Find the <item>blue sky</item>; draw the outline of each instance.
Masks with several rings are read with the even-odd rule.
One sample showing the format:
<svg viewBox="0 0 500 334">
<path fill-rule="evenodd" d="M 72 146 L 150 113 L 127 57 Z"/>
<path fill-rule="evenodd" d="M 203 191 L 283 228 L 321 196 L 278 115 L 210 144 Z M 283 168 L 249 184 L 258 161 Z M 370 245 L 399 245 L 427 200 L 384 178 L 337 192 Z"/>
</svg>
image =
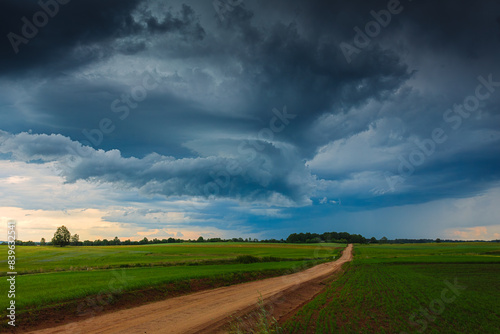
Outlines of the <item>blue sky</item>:
<svg viewBox="0 0 500 334">
<path fill-rule="evenodd" d="M 6 231 L 7 221 L 16 220 L 21 240 L 49 238 L 62 223 L 83 239 L 114 238 L 219 237 L 284 238 L 294 232 L 348 231 L 369 237 L 410 238 L 500 239 L 500 182 L 500 65 L 500 6 L 497 2 L 409 1 L 154 1 L 150 0 L 45 2 L 2 1 L 0 25 L 4 37 L 0 45 L 0 231 Z"/>
</svg>

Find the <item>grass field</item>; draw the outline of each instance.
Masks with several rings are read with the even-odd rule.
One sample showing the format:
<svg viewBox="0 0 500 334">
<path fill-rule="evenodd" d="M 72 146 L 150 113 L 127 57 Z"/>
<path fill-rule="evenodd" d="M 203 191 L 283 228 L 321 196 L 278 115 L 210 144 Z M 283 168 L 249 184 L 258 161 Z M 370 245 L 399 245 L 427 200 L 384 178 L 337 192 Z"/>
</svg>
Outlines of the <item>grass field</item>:
<svg viewBox="0 0 500 334">
<path fill-rule="evenodd" d="M 319 262 L 329 260 L 339 256 L 342 246 L 338 244 L 296 245 L 285 244 L 209 243 L 205 244 L 176 244 L 132 246 L 78 247 L 54 247 L 24 246 L 16 248 L 16 268 L 21 275 L 16 276 L 16 305 L 18 314 L 28 310 L 48 308 L 61 303 L 101 294 L 118 294 L 159 287 L 166 284 L 176 283 L 179 290 L 189 290 L 189 285 L 184 284 L 195 279 L 207 279 L 231 283 L 232 277 L 241 278 L 243 273 L 252 273 L 264 275 L 274 275 L 297 271 Z M 5 278 L 0 281 L 1 291 L 8 291 L 8 284 Z M 7 294 L 1 294 L 0 299 L 1 305 L 8 305 Z M 6 261 L 2 261 L 2 272 L 6 272 Z M 0 251 L 8 252 L 6 247 L 0 247 Z"/>
<path fill-rule="evenodd" d="M 329 251 L 334 247 L 339 247 L 339 244 L 323 244 L 305 245 L 283 244 L 237 243 L 195 243 L 193 244 L 174 244 L 123 246 L 56 247 L 46 246 L 17 246 L 16 251 L 16 271 L 21 274 L 26 273 L 47 272 L 69 270 L 83 270 L 100 268 L 107 269 L 114 267 L 145 266 L 156 265 L 160 266 L 186 264 L 198 262 L 204 263 L 233 260 L 238 256 L 274 257 L 283 260 L 298 260 L 325 257 L 330 256 Z M 0 263 L 3 272 L 6 272 L 7 261 L 6 257 Z M 7 254 L 7 246 L 0 245 L 0 252 Z"/>
<path fill-rule="evenodd" d="M 442 243 L 437 244 L 373 245 L 356 245 L 354 261 L 347 265 L 345 273 L 335 281 L 331 282 L 326 290 L 303 308 L 291 319 L 284 324 L 285 333 L 499 333 L 500 313 L 500 245 L 491 243 Z"/>
</svg>

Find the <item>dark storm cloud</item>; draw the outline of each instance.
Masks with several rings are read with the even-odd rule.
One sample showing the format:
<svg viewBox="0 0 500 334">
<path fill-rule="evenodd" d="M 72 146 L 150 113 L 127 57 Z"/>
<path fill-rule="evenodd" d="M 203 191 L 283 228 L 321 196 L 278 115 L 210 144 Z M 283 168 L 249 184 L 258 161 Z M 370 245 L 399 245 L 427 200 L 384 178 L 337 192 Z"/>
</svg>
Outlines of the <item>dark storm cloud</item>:
<svg viewBox="0 0 500 334">
<path fill-rule="evenodd" d="M 349 63 L 340 47 L 341 43 L 353 43 L 356 27 L 365 28 L 366 23 L 375 20 L 371 11 L 380 12 L 388 7 L 389 1 L 248 1 L 225 13 L 221 21 L 210 4 L 198 2 L 166 8 L 152 6 L 162 3 L 132 1 L 74 2 L 60 7 L 60 13 L 16 54 L 6 38 L 0 49 L 2 74 L 8 78 L 22 75 L 31 78 L 33 70 L 44 70 L 48 77 L 33 88 L 26 84 L 30 100 L 9 102 L 10 114 L 1 118 L 18 126 L 2 129 L 14 134 L 20 123 L 38 133 L 61 133 L 60 137 L 35 137 L 25 134 L 9 138 L 2 148 L 20 159 L 58 160 L 68 153 L 59 151 L 56 141 L 60 140 L 73 147 L 76 143 L 70 140 L 88 140 L 81 131 L 95 129 L 104 117 L 113 119 L 116 128 L 90 156 L 63 172 L 70 182 L 80 179 L 117 183 L 153 194 L 203 196 L 207 185 L 219 181 L 228 185 L 219 187 L 217 196 L 248 201 L 270 199 L 276 194 L 297 204 L 306 204 L 311 197 L 325 195 L 345 198 L 349 204 L 361 206 L 386 206 L 429 201 L 440 198 L 476 195 L 500 179 L 497 156 L 500 88 L 480 104 L 481 113 L 465 118 L 459 130 L 451 129 L 442 117 L 445 112 L 474 92 L 480 75 L 500 82 L 498 24 L 500 5 L 497 1 L 411 1 L 400 1 L 401 10 Z M 399 155 L 407 158 L 416 147 L 415 141 L 428 139 L 435 128 L 445 126 L 449 137 L 406 181 L 389 192 L 386 175 L 398 175 Z M 110 109 L 110 103 L 132 89 L 127 71 L 137 73 L 149 71 L 157 76 L 159 86 L 121 123 Z M 22 17 L 32 15 L 39 7 L 10 1 L 2 3 L 1 31 L 19 31 Z M 285 106 L 292 117 L 282 131 L 272 132 L 272 138 L 260 136 L 276 115 L 271 110 Z M 241 142 L 265 146 L 249 164 L 237 151 Z M 226 183 L 221 176 L 232 163 L 243 169 Z M 27 120 L 15 108 L 17 104 L 27 105 L 35 116 Z M 81 64 L 88 65 L 89 73 L 76 73 Z M 476 137 L 490 134 L 491 138 L 482 144 Z M 309 170 L 304 165 L 305 161 L 313 161 Z M 63 75 L 58 72 L 62 69 L 73 69 Z"/>
<path fill-rule="evenodd" d="M 412 44 L 438 51 L 443 49 L 447 52 L 457 52 L 465 58 L 481 58 L 500 48 L 500 43 L 495 42 L 494 34 L 497 30 L 496 19 L 500 12 L 500 5 L 499 1 L 489 0 L 478 2 L 470 0 L 458 2 L 450 0 L 436 2 L 432 1 L 419 2 L 414 5 L 409 3 L 410 8 L 405 14 L 405 27 L 409 30 L 405 33 L 412 37 Z"/>
<path fill-rule="evenodd" d="M 315 28 L 312 35 L 308 30 L 314 29 L 298 18 L 299 23 L 294 21 L 287 23 L 277 19 L 264 30 L 256 25 L 252 19 L 257 15 L 242 7 L 238 7 L 230 13 L 222 26 L 237 37 L 231 40 L 230 52 L 242 61 L 243 70 L 242 77 L 253 87 L 249 94 L 249 100 L 263 102 L 256 108 L 255 103 L 250 103 L 248 109 L 257 110 L 264 114 L 270 107 L 286 103 L 299 113 L 299 121 L 292 124 L 290 132 L 295 132 L 295 142 L 304 148 L 303 154 L 307 156 L 312 153 L 311 148 L 303 145 L 313 139 L 307 132 L 307 127 L 319 116 L 327 112 L 343 112 L 355 106 L 364 104 L 369 99 L 382 99 L 401 86 L 411 75 L 407 67 L 393 51 L 375 47 L 360 56 L 357 62 L 351 66 L 347 65 L 343 54 L 339 47 L 340 42 L 351 35 L 348 29 L 338 29 L 341 25 L 333 27 L 331 23 L 332 17 L 325 17 L 311 24 L 324 27 L 320 33 Z M 352 7 L 348 4 L 331 9 L 325 3 L 323 10 L 329 12 L 345 10 Z M 298 3 L 290 2 L 288 8 L 294 8 Z M 313 2 L 317 7 L 320 2 Z M 319 145 L 316 141 L 311 145 Z"/>
<path fill-rule="evenodd" d="M 197 21 L 197 18 L 193 9 L 187 5 L 183 5 L 181 11 L 177 17 L 168 12 L 163 20 L 154 17 L 151 12 L 147 10 L 143 12 L 145 18 L 144 20 L 147 26 L 148 31 L 152 33 L 164 33 L 174 31 L 190 31 L 195 39 L 203 39 L 205 35 L 205 31 L 204 30 Z"/>
<path fill-rule="evenodd" d="M 2 60 L 0 70 L 4 76 L 7 72 L 13 75 L 26 74 L 27 70 L 32 74 L 37 70 L 46 75 L 57 75 L 59 71 L 70 69 L 104 59 L 116 53 L 132 54 L 146 49 L 146 42 L 152 34 L 179 33 L 185 39 L 203 39 L 204 31 L 198 23 L 193 11 L 189 6 L 183 5 L 179 13 L 167 12 L 163 18 L 154 17 L 151 12 L 141 7 L 141 0 L 116 0 L 104 1 L 90 0 L 86 1 L 80 0 L 67 1 L 43 0 L 38 3 L 34 1 L 8 1 L 0 3 L 0 34 L 3 40 L 0 44 L 0 56 Z M 38 26 L 33 24 L 39 22 Z"/>
<path fill-rule="evenodd" d="M 381 115 L 376 113 L 358 118 L 355 124 L 349 123 L 350 131 L 346 131 L 345 124 L 341 130 L 310 136 L 310 123 L 323 114 L 348 114 L 354 108 L 362 106 L 372 99 L 387 101 L 412 75 L 417 76 L 420 68 L 409 69 L 405 58 L 410 51 L 416 58 L 420 54 L 432 61 L 433 52 L 436 56 L 436 62 L 443 62 L 445 67 L 449 56 L 460 58 L 463 65 L 467 63 L 472 52 L 480 58 L 481 68 L 471 77 L 462 76 L 459 67 L 448 76 L 452 81 L 454 87 L 444 87 L 447 95 L 456 94 L 456 98 L 462 97 L 473 84 L 476 75 L 486 75 L 494 70 L 494 55 L 498 53 L 498 44 L 490 33 L 495 26 L 496 13 L 499 7 L 495 2 L 469 3 L 475 10 L 466 10 L 468 4 L 458 5 L 454 2 L 420 2 L 416 3 L 400 2 L 404 10 L 397 16 L 393 16 L 391 22 L 351 64 L 347 64 L 338 44 L 353 41 L 355 25 L 363 28 L 367 22 L 374 20 L 369 12 L 387 9 L 387 1 L 322 2 L 318 1 L 302 2 L 287 1 L 273 3 L 254 13 L 241 6 L 226 14 L 226 19 L 222 23 L 223 28 L 239 37 L 229 40 L 238 59 L 244 59 L 245 80 L 249 80 L 256 88 L 250 92 L 251 100 L 263 102 L 259 108 L 249 102 L 249 108 L 265 111 L 271 106 L 285 103 L 300 114 L 299 121 L 292 124 L 289 139 L 302 148 L 304 156 L 310 156 L 320 146 L 330 141 L 352 135 L 364 130 Z M 447 101 L 435 99 L 442 106 L 425 102 L 430 96 L 418 96 L 418 92 L 410 92 L 407 97 L 416 101 L 414 106 L 402 101 L 411 109 L 395 108 L 394 113 L 411 123 L 418 122 L 423 132 L 441 117 L 439 108 L 448 108 L 447 103 L 455 103 L 451 98 Z M 258 28 L 259 14 L 271 21 L 265 32 Z"/>
</svg>

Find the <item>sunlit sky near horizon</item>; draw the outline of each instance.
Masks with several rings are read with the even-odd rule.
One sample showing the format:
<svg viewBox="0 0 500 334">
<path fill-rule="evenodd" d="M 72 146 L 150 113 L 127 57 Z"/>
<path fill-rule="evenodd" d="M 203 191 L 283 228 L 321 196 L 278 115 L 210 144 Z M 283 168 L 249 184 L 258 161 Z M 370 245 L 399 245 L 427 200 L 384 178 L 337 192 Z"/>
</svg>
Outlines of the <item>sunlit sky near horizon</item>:
<svg viewBox="0 0 500 334">
<path fill-rule="evenodd" d="M 98 0 L 46 1 L 6 1 L 0 7 L 0 241 L 7 238 L 7 221 L 15 220 L 20 240 L 50 239 L 58 226 L 65 225 L 83 241 L 117 237 L 122 239 L 219 237 L 282 238 L 296 232 L 344 231 L 379 238 L 500 239 L 500 3 L 496 1 L 368 1 L 224 0 L 208 1 Z"/>
</svg>

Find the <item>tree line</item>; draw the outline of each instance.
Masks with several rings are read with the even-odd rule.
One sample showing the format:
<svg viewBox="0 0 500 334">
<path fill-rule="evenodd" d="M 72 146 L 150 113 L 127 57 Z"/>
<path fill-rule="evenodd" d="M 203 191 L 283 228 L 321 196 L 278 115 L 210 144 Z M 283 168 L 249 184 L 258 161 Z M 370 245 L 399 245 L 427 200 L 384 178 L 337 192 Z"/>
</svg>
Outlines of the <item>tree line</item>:
<svg viewBox="0 0 500 334">
<path fill-rule="evenodd" d="M 315 233 L 292 233 L 285 239 L 267 239 L 259 240 L 255 238 L 233 238 L 229 239 L 215 238 L 210 238 L 206 239 L 201 236 L 195 240 L 190 240 L 176 239 L 171 237 L 167 239 L 161 239 L 156 238 L 150 239 L 146 237 L 139 241 L 133 241 L 129 239 L 123 241 L 116 237 L 113 239 L 94 240 L 94 241 L 87 240 L 81 241 L 78 234 L 71 234 L 67 228 L 63 225 L 56 230 L 53 237 L 50 242 L 46 242 L 45 238 L 41 238 L 40 245 L 43 246 L 93 246 L 130 245 L 160 244 L 171 243 L 196 242 L 200 243 L 209 242 L 239 242 L 282 243 L 321 243 L 330 242 L 334 243 L 385 244 L 421 243 L 442 242 L 466 242 L 459 240 L 423 239 L 398 239 L 390 240 L 384 236 L 378 240 L 374 237 L 368 239 L 359 234 L 351 234 L 347 232 L 326 232 L 321 234 Z M 34 246 L 38 244 L 31 241 L 26 241 L 16 240 L 16 245 L 23 246 Z M 491 242 L 500 242 L 500 240 L 494 240 Z M 480 242 L 483 240 L 475 240 L 475 242 Z"/>
<path fill-rule="evenodd" d="M 358 234 L 350 234 L 346 232 L 326 232 L 322 234 L 312 233 L 295 233 L 291 234 L 285 239 L 267 239 L 259 240 L 255 238 L 233 238 L 229 239 L 215 238 L 210 238 L 206 239 L 201 236 L 195 240 L 187 240 L 171 238 L 165 239 L 160 239 L 156 238 L 150 239 L 146 237 L 139 241 L 126 240 L 122 241 L 117 236 L 113 239 L 96 240 L 92 241 L 88 240 L 80 241 L 78 234 L 72 234 L 64 225 L 57 228 L 51 241 L 47 242 L 43 237 L 39 244 L 42 246 L 59 246 L 61 247 L 69 245 L 74 246 L 95 246 L 128 245 L 160 244 L 169 243 L 198 242 L 196 243 L 225 242 L 282 243 L 316 243 L 325 242 L 348 243 L 374 243 L 379 241 L 374 238 L 369 239 L 369 240 Z M 37 245 L 32 241 L 24 242 L 17 239 L 16 245 Z M 379 242 L 383 242 L 388 239 L 383 237 Z"/>
<path fill-rule="evenodd" d="M 346 243 L 367 243 L 371 241 L 378 242 L 375 238 L 369 239 L 369 240 L 359 234 L 350 234 L 346 232 L 326 232 L 322 234 L 312 233 L 296 233 L 290 234 L 286 240 L 287 243 L 319 243 L 323 242 Z"/>
</svg>

